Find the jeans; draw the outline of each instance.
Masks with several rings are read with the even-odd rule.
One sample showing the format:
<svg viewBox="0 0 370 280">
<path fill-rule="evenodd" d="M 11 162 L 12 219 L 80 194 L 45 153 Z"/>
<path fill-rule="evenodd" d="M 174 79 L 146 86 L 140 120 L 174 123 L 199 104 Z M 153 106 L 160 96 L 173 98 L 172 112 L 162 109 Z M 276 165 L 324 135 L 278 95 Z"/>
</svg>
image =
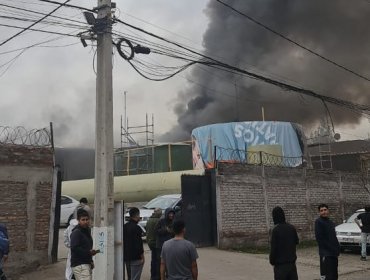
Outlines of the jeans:
<svg viewBox="0 0 370 280">
<path fill-rule="evenodd" d="M 128 278 L 128 280 L 140 280 L 141 274 L 143 269 L 143 265 L 142 260 L 136 260 L 132 261 L 125 261 Z"/>
<path fill-rule="evenodd" d="M 366 252 L 367 246 L 367 239 L 369 235 L 370 237 L 370 233 L 367 233 L 361 232 L 361 255 L 362 257 L 366 257 L 367 255 L 367 250 Z"/>
<path fill-rule="evenodd" d="M 83 265 L 76 266 L 72 268 L 73 273 L 76 279 L 77 280 L 91 280 L 92 278 L 92 272 L 91 265 L 87 264 L 81 264 Z"/>
</svg>

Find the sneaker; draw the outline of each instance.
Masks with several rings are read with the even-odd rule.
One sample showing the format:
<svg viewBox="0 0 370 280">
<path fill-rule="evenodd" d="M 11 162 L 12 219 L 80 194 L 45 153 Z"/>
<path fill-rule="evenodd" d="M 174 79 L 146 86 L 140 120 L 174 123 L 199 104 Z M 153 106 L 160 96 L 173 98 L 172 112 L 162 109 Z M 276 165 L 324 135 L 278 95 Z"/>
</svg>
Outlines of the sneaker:
<svg viewBox="0 0 370 280">
<path fill-rule="evenodd" d="M 362 256 L 361 257 L 361 261 L 366 261 L 366 257 Z"/>
</svg>

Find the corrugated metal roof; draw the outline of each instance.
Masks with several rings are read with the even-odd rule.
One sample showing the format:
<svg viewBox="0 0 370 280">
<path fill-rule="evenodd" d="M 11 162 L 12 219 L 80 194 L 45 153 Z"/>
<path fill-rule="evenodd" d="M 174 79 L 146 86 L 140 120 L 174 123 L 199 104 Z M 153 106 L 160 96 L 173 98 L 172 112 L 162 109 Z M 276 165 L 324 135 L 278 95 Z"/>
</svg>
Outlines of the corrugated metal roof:
<svg viewBox="0 0 370 280">
<path fill-rule="evenodd" d="M 370 152 L 370 141 L 366 140 L 352 140 L 350 141 L 346 141 L 336 142 L 330 143 L 331 147 L 330 146 L 331 154 L 332 155 L 356 154 L 361 154 Z M 318 156 L 319 154 L 319 144 L 308 145 L 308 151 L 310 156 Z M 324 144 L 320 144 L 323 145 L 327 145 L 326 143 Z"/>
</svg>

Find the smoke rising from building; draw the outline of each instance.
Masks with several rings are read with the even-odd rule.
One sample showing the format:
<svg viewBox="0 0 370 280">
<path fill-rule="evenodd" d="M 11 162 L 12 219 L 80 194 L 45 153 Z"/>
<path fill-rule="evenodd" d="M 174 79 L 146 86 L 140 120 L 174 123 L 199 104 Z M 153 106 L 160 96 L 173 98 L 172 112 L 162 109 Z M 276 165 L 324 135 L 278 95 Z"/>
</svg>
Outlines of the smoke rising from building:
<svg viewBox="0 0 370 280">
<path fill-rule="evenodd" d="M 205 54 L 230 64 L 279 80 L 313 90 L 321 94 L 363 104 L 370 104 L 370 94 L 366 94 L 370 86 L 370 82 L 357 77 L 282 39 L 215 1 L 210 1 L 205 11 L 210 20 L 208 28 L 203 38 Z M 322 102 L 293 92 L 289 92 L 246 77 L 225 72 L 203 66 L 195 66 L 188 75 L 189 80 L 195 81 L 179 92 L 175 112 L 178 117 L 178 125 L 161 138 L 174 141 L 188 139 L 193 128 L 212 123 L 238 121 L 262 120 L 261 108 L 264 107 L 266 120 L 289 121 L 300 123 L 308 129 L 317 125 L 327 114 Z M 365 76 L 370 76 L 369 50 L 370 46 L 370 32 L 367 21 L 370 10 L 370 4 L 365 1 L 350 2 L 343 0 L 334 1 L 272 0 L 261 1 L 245 0 L 222 0 L 230 5 L 299 43 Z M 356 123 L 360 122 L 360 116 L 342 108 L 328 105 L 335 125 Z"/>
</svg>

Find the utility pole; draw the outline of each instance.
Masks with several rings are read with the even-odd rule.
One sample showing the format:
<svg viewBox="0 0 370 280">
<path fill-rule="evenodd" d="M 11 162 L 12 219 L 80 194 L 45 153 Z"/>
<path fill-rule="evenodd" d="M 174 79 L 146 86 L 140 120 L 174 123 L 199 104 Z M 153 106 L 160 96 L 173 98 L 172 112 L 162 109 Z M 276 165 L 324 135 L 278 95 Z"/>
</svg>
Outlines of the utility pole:
<svg viewBox="0 0 370 280">
<path fill-rule="evenodd" d="M 95 186 L 94 217 L 94 228 L 93 232 L 94 240 L 94 247 L 102 252 L 95 255 L 95 268 L 93 271 L 93 280 L 113 280 L 114 274 L 114 207 L 113 164 L 113 111 L 112 66 L 112 9 L 110 0 L 98 0 L 98 5 L 96 9 L 98 13 L 96 20 L 100 28 L 96 31 L 97 37 L 97 67 L 96 90 L 96 136 L 95 159 Z"/>
</svg>

